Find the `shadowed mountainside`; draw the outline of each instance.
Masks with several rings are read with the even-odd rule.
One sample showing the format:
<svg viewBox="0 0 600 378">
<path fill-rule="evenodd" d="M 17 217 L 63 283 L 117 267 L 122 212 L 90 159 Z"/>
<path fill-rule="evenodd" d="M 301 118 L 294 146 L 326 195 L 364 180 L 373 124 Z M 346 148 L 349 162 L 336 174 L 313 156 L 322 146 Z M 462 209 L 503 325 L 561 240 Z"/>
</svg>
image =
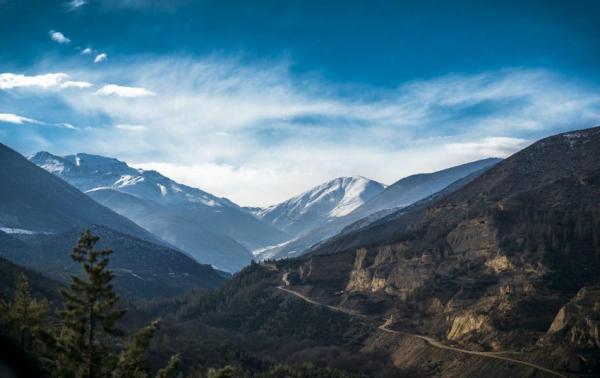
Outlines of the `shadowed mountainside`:
<svg viewBox="0 0 600 378">
<path fill-rule="evenodd" d="M 115 285 L 118 292 L 122 295 L 133 298 L 147 298 L 166 297 L 182 293 L 189 289 L 198 288 L 208 289 L 221 286 L 226 280 L 222 274 L 209 266 L 200 264 L 193 259 L 174 249 L 150 243 L 104 227 L 93 225 L 89 227 L 74 229 L 63 233 L 50 235 L 37 235 L 22 242 L 26 248 L 22 253 L 24 257 L 15 262 L 36 270 L 58 281 L 67 281 L 70 275 L 79 273 L 81 267 L 70 259 L 70 252 L 84 230 L 89 229 L 101 239 L 96 247 L 100 249 L 107 248 L 113 250 L 110 260 L 110 265 L 115 275 Z"/>
</svg>

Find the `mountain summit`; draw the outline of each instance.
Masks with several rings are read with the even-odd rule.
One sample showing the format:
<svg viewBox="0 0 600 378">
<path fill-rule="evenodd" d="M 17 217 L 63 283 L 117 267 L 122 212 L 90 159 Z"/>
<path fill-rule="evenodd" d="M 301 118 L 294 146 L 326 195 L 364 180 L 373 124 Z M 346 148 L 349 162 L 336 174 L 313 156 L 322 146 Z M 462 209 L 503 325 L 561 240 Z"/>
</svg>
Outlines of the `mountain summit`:
<svg viewBox="0 0 600 378">
<path fill-rule="evenodd" d="M 340 177 L 317 186 L 291 199 L 276 205 L 253 211 L 257 217 L 292 235 L 299 235 L 331 220 L 347 215 L 367 201 L 386 189 L 384 184 L 359 176 Z"/>
<path fill-rule="evenodd" d="M 166 177 L 155 171 L 132 168 L 124 162 L 113 158 L 83 153 L 61 157 L 47 152 L 41 151 L 30 157 L 30 161 L 50 172 L 64 179 L 85 192 L 107 189 L 111 189 L 130 194 L 140 198 L 153 201 L 163 205 L 186 203 L 199 203 L 209 206 L 226 206 L 234 208 L 239 208 L 234 203 L 224 198 L 219 198 L 199 189 L 180 184 Z"/>
</svg>

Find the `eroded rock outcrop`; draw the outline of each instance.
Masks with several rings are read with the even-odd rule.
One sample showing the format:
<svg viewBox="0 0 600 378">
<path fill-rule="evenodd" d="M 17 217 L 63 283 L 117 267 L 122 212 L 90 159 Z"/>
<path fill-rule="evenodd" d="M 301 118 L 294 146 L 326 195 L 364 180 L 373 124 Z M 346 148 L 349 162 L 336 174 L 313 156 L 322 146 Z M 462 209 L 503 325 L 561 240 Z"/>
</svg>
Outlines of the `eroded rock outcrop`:
<svg viewBox="0 0 600 378">
<path fill-rule="evenodd" d="M 469 312 L 458 316 L 453 319 L 451 328 L 447 335 L 447 339 L 452 340 L 456 340 L 467 334 L 471 332 L 478 331 L 490 331 L 493 327 L 490 326 L 489 321 L 489 316 Z"/>
<path fill-rule="evenodd" d="M 570 344 L 579 348 L 593 348 L 600 349 L 600 286 L 583 287 L 575 297 L 559 310 L 547 333 L 552 339 Z"/>
</svg>

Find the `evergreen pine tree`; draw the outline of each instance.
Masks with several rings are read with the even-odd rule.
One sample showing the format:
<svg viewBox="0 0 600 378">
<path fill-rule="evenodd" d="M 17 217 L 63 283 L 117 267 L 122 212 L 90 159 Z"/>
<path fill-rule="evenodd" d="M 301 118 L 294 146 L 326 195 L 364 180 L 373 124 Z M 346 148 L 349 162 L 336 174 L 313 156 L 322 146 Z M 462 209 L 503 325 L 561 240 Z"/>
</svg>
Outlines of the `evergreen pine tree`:
<svg viewBox="0 0 600 378">
<path fill-rule="evenodd" d="M 47 316 L 48 304 L 47 300 L 38 300 L 33 298 L 31 294 L 26 276 L 22 272 L 17 276 L 14 296 L 11 302 L 0 301 L 0 316 L 6 328 L 13 336 L 22 350 L 29 352 L 33 351 L 36 334 L 43 330 Z"/>
<path fill-rule="evenodd" d="M 166 365 L 156 373 L 156 378 L 166 378 L 171 377 L 173 373 L 178 367 L 180 363 L 180 359 L 179 354 L 178 354 L 171 356 L 171 357 Z"/>
<path fill-rule="evenodd" d="M 147 352 L 150 346 L 151 339 L 152 339 L 159 327 L 159 321 L 155 320 L 149 325 L 140 329 L 132 338 L 124 350 L 120 354 L 117 366 L 115 370 L 112 374 L 113 378 L 144 378 L 149 377 L 149 368 L 147 362 Z M 158 378 L 166 378 L 170 377 L 173 371 L 178 367 L 179 361 L 179 356 L 174 354 L 170 359 L 165 367 L 159 370 L 156 376 Z"/>
<path fill-rule="evenodd" d="M 58 313 L 62 320 L 62 325 L 58 339 L 59 354 L 56 363 L 56 374 L 62 376 L 88 377 L 89 378 L 106 376 L 114 365 L 114 357 L 107 343 L 108 336 L 121 336 L 122 332 L 116 327 L 115 323 L 125 312 L 114 308 L 118 298 L 111 284 L 114 275 L 107 267 L 109 261 L 108 256 L 113 252 L 109 250 L 95 250 L 94 248 L 99 239 L 88 230 L 81 235 L 77 245 L 71 253 L 71 258 L 82 266 L 84 271 L 83 276 L 72 276 L 68 287 L 60 291 L 64 304 L 64 309 Z"/>
<path fill-rule="evenodd" d="M 148 377 L 148 372 L 149 370 L 146 361 L 147 357 L 146 355 L 151 340 L 158 328 L 158 319 L 149 325 L 140 329 L 132 338 L 124 350 L 120 354 L 116 370 L 112 373 L 114 378 L 143 378 Z"/>
</svg>

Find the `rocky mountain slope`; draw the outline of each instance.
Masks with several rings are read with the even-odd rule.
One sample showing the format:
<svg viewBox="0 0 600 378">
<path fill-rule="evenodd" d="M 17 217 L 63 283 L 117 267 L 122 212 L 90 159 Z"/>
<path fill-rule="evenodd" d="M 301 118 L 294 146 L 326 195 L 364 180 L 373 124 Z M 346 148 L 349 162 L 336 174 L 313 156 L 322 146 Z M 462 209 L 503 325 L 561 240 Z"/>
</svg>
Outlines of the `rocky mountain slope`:
<svg viewBox="0 0 600 378">
<path fill-rule="evenodd" d="M 494 350 L 532 347 L 550 330 L 560 309 L 582 288 L 597 285 L 600 274 L 600 201 L 600 127 L 557 135 L 541 140 L 493 167 L 468 184 L 434 202 L 416 206 L 398 216 L 391 215 L 369 226 L 328 241 L 301 260 L 287 262 L 290 282 L 315 296 L 361 311 L 373 311 L 393 317 L 394 328 Z M 582 335 L 554 340 L 575 348 Z M 579 327 L 588 340 L 594 340 L 593 327 Z M 583 360 L 589 351 L 584 348 L 577 351 Z M 564 356 L 559 363 L 564 369 L 569 359 Z M 580 368 L 595 369 L 593 363 Z"/>
<path fill-rule="evenodd" d="M 131 219 L 153 233 L 177 247 L 187 252 L 199 261 L 212 264 L 222 269 L 237 271 L 250 262 L 251 256 L 250 249 L 281 242 L 289 238 L 283 232 L 255 218 L 229 200 L 217 197 L 198 189 L 178 183 L 154 171 L 146 171 L 130 167 L 120 160 L 94 155 L 80 154 L 61 157 L 45 152 L 40 152 L 30 157 L 31 161 L 75 186 L 102 204 Z"/>
</svg>

